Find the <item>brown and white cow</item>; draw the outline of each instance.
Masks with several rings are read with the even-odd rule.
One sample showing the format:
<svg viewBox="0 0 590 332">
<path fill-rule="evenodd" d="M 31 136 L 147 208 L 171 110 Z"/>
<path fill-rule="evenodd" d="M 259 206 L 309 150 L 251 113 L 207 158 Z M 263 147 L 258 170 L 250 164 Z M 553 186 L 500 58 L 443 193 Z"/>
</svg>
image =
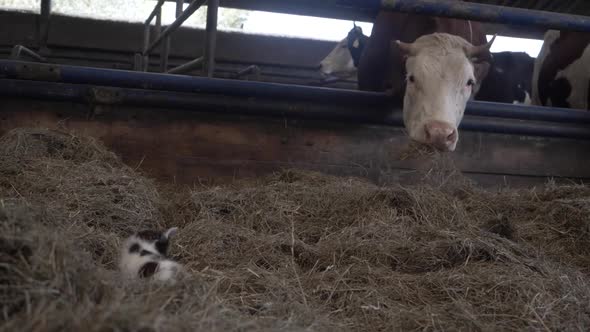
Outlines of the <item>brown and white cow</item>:
<svg viewBox="0 0 590 332">
<path fill-rule="evenodd" d="M 390 12 L 380 12 L 374 24 L 371 36 L 362 56 L 358 70 L 358 82 L 360 90 L 378 91 L 388 91 L 394 96 L 403 98 L 403 113 L 404 123 L 410 137 L 419 142 L 431 145 L 442 151 L 453 151 L 458 141 L 458 126 L 462 119 L 467 101 L 476 94 L 490 67 L 490 50 L 493 40 L 488 43 L 479 23 L 467 21 Z"/>
<path fill-rule="evenodd" d="M 550 30 L 545 35 L 543 46 L 535 62 L 535 68 L 533 78 L 533 90 L 532 97 L 534 105 L 582 109 L 586 110 L 590 109 L 590 33 Z"/>
</svg>

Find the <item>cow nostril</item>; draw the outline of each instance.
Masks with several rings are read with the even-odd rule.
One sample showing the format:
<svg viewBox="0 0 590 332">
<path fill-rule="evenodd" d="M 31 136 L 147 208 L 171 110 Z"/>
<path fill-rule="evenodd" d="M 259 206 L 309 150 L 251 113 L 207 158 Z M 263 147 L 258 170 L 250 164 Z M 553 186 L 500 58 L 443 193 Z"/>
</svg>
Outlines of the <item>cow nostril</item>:
<svg viewBox="0 0 590 332">
<path fill-rule="evenodd" d="M 452 126 L 442 122 L 436 121 L 427 123 L 424 127 L 424 142 L 433 146 L 440 150 L 445 151 L 449 151 L 454 144 L 458 141 L 458 133 L 457 129 Z"/>
<path fill-rule="evenodd" d="M 456 140 L 457 136 L 457 130 L 453 129 L 451 133 L 447 136 L 447 142 L 452 143 Z"/>
</svg>

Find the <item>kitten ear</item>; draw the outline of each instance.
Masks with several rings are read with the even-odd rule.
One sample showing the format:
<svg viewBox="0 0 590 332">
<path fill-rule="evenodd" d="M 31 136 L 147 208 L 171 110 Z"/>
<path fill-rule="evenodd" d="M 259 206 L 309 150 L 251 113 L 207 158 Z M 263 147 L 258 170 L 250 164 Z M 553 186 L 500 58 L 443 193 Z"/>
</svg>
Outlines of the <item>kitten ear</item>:
<svg viewBox="0 0 590 332">
<path fill-rule="evenodd" d="M 176 234 L 178 230 L 178 227 L 172 227 L 163 233 L 163 238 L 168 239 Z"/>
</svg>

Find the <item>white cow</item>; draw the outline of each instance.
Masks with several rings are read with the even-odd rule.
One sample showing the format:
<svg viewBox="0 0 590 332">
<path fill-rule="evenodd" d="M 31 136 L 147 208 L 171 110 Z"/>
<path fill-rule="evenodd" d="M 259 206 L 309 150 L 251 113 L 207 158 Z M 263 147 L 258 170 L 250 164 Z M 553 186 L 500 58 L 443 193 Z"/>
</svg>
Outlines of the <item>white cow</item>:
<svg viewBox="0 0 590 332">
<path fill-rule="evenodd" d="M 442 151 L 454 151 L 459 138 L 458 127 L 463 117 L 467 102 L 476 94 L 480 83 L 476 79 L 476 67 L 473 60 L 479 57 L 481 53 L 488 52 L 496 36 L 488 43 L 478 46 L 474 46 L 463 38 L 445 33 L 435 33 L 422 36 L 411 43 L 396 41 L 391 47 L 399 47 L 400 52 L 406 59 L 406 86 L 403 105 L 403 115 L 404 123 L 410 137 L 416 141 L 426 143 L 433 146 Z"/>
</svg>

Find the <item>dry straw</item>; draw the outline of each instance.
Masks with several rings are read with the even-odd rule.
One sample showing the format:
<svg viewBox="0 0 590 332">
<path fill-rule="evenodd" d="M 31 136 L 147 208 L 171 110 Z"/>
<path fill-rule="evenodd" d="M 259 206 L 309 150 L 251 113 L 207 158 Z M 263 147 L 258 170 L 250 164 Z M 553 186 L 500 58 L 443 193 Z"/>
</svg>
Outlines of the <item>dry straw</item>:
<svg viewBox="0 0 590 332">
<path fill-rule="evenodd" d="M 51 131 L 22 129 L 6 134 L 0 141 L 0 302 L 0 329 L 11 331 L 288 331 L 495 330 L 588 330 L 590 326 L 590 203 L 590 190 L 584 186 L 559 186 L 550 184 L 540 189 L 487 191 L 478 188 L 440 161 L 424 172 L 423 182 L 412 186 L 377 186 L 364 180 L 288 170 L 263 178 L 220 186 L 205 186 L 189 189 L 159 187 L 127 167 L 94 140 Z M 130 232 L 139 228 L 179 226 L 180 231 L 170 251 L 191 273 L 175 287 L 146 282 L 128 284 L 121 281 L 114 269 L 116 246 Z"/>
</svg>

